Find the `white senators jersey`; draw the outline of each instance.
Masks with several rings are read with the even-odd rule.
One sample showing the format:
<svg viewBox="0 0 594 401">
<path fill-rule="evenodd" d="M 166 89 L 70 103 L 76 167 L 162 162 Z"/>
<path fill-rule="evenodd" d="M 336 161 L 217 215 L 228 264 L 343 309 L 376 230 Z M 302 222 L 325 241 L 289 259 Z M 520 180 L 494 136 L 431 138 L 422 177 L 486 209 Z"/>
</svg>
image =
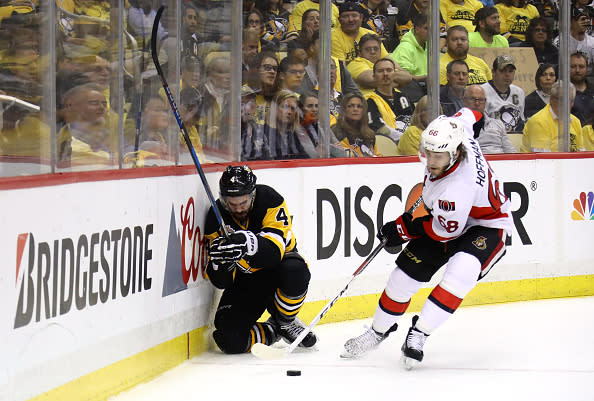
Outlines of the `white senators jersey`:
<svg viewBox="0 0 594 401">
<path fill-rule="evenodd" d="M 480 226 L 505 230 L 510 237 L 512 233 L 513 223 L 511 215 L 511 201 L 503 194 L 503 185 L 488 164 L 482 153 L 478 142 L 467 134 L 463 142 L 468 156 L 463 160 L 459 161 L 442 175 L 436 178 L 431 178 L 427 168 L 425 174 L 423 193 L 423 200 L 433 217 L 431 229 L 425 226 L 428 235 L 436 241 L 447 241 L 457 238 L 473 226 Z"/>
</svg>

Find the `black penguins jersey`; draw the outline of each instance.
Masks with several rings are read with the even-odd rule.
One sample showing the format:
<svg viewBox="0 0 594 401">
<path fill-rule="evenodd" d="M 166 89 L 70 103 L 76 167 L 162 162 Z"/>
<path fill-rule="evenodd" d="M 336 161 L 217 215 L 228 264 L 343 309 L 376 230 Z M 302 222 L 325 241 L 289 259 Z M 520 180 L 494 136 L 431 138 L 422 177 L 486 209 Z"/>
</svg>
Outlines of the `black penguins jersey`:
<svg viewBox="0 0 594 401">
<path fill-rule="evenodd" d="M 270 186 L 259 184 L 256 187 L 255 201 L 247 219 L 243 224 L 235 219 L 231 215 L 224 207 L 220 199 L 216 201 L 224 221 L 230 231 L 247 230 L 252 232 L 258 236 L 258 250 L 255 255 L 244 258 L 239 262 L 245 270 L 254 272 L 262 268 L 273 267 L 281 261 L 287 252 L 296 251 L 296 240 L 292 230 L 292 222 L 284 198 Z M 211 206 L 207 215 L 205 225 L 205 238 L 210 241 L 219 236 L 219 224 Z"/>
</svg>

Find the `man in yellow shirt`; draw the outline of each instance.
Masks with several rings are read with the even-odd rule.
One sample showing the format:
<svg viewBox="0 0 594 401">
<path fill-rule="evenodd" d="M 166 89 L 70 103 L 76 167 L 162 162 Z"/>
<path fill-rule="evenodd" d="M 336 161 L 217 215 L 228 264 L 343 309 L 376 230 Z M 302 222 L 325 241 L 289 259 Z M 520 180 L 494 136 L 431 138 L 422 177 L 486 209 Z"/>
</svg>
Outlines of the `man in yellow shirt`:
<svg viewBox="0 0 594 401">
<path fill-rule="evenodd" d="M 474 24 L 475 14 L 479 9 L 483 8 L 483 4 L 478 0 L 442 0 L 440 3 L 440 12 L 449 27 L 460 25 L 465 27 L 469 31 L 474 31 Z"/>
<path fill-rule="evenodd" d="M 339 12 L 339 20 L 340 26 L 332 29 L 331 48 L 331 55 L 339 60 L 344 61 L 347 65 L 358 56 L 358 43 L 362 36 L 366 34 L 375 34 L 370 30 L 361 27 L 363 19 L 362 10 L 358 4 L 353 2 L 346 2 L 340 5 Z M 381 58 L 388 56 L 388 54 L 382 43 L 380 53 Z"/>
<path fill-rule="evenodd" d="M 491 70 L 487 64 L 482 59 L 468 54 L 469 47 L 468 36 L 468 31 L 461 25 L 448 28 L 446 39 L 447 53 L 441 56 L 440 63 L 440 84 L 443 85 L 447 84 L 446 68 L 449 63 L 454 60 L 461 60 L 465 61 L 469 68 L 468 85 L 485 83 L 492 79 L 492 75 Z"/>
<path fill-rule="evenodd" d="M 364 94 L 376 88 L 376 81 L 373 72 L 373 66 L 380 58 L 382 43 L 380 37 L 374 34 L 366 34 L 361 37 L 359 43 L 359 56 L 349 63 L 347 68 L 355 82 Z M 392 77 L 396 87 L 400 88 L 405 86 L 412 80 L 412 76 L 408 71 L 404 70 L 395 62 L 395 70 Z"/>
<path fill-rule="evenodd" d="M 528 119 L 524 128 L 521 148 L 521 152 L 559 152 L 559 138 L 558 134 L 559 124 L 558 116 L 559 110 L 560 82 L 558 81 L 552 85 L 551 92 L 550 101 L 548 105 Z M 578 118 L 570 114 L 569 141 L 569 150 L 573 152 L 585 150 L 583 145 L 582 136 L 582 127 Z M 575 86 L 570 83 L 570 93 L 569 106 L 572 107 L 576 93 Z"/>
</svg>

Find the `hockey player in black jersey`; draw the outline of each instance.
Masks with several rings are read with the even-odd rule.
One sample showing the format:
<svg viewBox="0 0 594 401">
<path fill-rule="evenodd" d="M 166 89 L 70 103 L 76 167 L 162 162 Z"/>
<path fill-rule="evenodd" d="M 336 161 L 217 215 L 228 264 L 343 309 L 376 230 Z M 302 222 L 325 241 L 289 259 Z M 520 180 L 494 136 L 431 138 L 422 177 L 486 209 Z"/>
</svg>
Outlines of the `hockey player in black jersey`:
<svg viewBox="0 0 594 401">
<path fill-rule="evenodd" d="M 213 338 L 218 346 L 224 353 L 232 354 L 249 352 L 254 344 L 259 342 L 270 346 L 281 338 L 291 344 L 305 328 L 297 316 L 304 302 L 310 279 L 310 272 L 307 264 L 297 251 L 295 237 L 292 231 L 291 217 L 282 196 L 268 185 L 256 184 L 256 177 L 248 166 L 227 166 L 219 182 L 220 196 L 216 203 L 231 234 L 226 238 L 221 235 L 218 222 L 211 206 L 206 218 L 205 231 L 208 248 L 207 276 L 217 288 L 224 290 L 215 315 Z M 301 347 L 312 347 L 317 341 L 315 334 L 311 331 L 301 342 Z M 265 323 L 257 321 L 266 309 L 271 316 Z"/>
</svg>

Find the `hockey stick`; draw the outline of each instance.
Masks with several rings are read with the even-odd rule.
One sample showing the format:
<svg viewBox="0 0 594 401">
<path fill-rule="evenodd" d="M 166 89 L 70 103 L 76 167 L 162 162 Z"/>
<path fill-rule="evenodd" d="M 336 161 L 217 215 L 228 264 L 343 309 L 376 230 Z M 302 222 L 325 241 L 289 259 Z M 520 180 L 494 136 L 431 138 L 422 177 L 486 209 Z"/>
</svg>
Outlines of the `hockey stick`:
<svg viewBox="0 0 594 401">
<path fill-rule="evenodd" d="M 346 285 L 331 301 L 327 303 L 321 311 L 314 317 L 310 323 L 287 348 L 277 348 L 266 345 L 262 343 L 255 343 L 250 350 L 252 354 L 261 359 L 281 359 L 294 351 L 305 337 L 322 318 L 336 302 L 347 290 L 352 281 L 360 274 L 361 274 L 370 263 L 385 246 L 387 241 L 385 238 L 370 254 L 355 271 Z M 422 196 L 419 196 L 415 203 L 406 211 L 412 214 L 422 202 Z"/>
<path fill-rule="evenodd" d="M 157 12 L 153 24 L 151 38 L 151 49 L 152 57 L 157 73 L 161 80 L 162 85 L 168 99 L 171 108 L 174 114 L 186 144 L 200 177 L 220 227 L 225 237 L 229 236 L 228 230 L 223 220 L 205 175 L 192 144 L 189 135 L 181 117 L 164 75 L 158 59 L 157 46 L 157 42 L 158 26 L 165 6 L 161 5 Z"/>
</svg>

